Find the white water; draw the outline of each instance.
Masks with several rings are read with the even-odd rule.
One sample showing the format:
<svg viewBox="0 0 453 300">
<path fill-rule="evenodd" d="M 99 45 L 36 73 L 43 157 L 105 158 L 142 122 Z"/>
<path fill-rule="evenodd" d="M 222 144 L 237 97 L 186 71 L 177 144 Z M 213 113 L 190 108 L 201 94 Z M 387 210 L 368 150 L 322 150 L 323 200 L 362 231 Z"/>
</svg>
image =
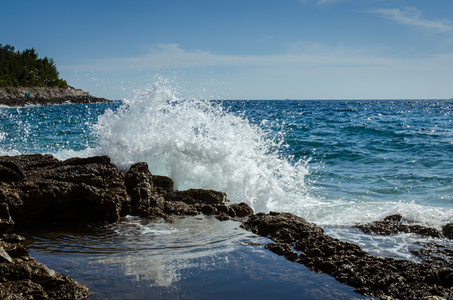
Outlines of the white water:
<svg viewBox="0 0 453 300">
<path fill-rule="evenodd" d="M 232 202 L 247 202 L 256 212 L 285 211 L 294 213 L 320 225 L 350 225 L 378 220 L 392 214 L 402 214 L 404 218 L 426 226 L 439 228 L 453 219 L 453 210 L 427 206 L 404 202 L 378 202 L 341 199 L 326 199 L 313 195 L 312 191 L 317 186 L 310 183 L 306 178 L 309 173 L 309 160 L 292 162 L 289 157 L 282 157 L 278 152 L 283 146 L 283 128 L 279 138 L 275 138 L 275 132 L 267 131 L 264 123 L 260 126 L 254 125 L 242 116 L 231 113 L 215 102 L 196 99 L 182 100 L 168 82 L 161 80 L 150 87 L 137 92 L 129 99 L 123 99 L 123 105 L 116 111 L 108 110 L 98 118 L 98 122 L 94 126 L 98 141 L 98 145 L 95 149 L 89 148 L 82 153 L 69 150 L 60 151 L 57 156 L 61 159 L 77 156 L 102 155 L 109 155 L 114 163 L 126 171 L 132 163 L 146 161 L 152 174 L 169 176 L 174 180 L 176 189 L 200 188 L 224 191 Z"/>
<path fill-rule="evenodd" d="M 232 202 L 246 202 L 253 207 L 255 211 L 288 211 L 303 217 L 322 226 L 337 225 L 349 225 L 380 220 L 389 215 L 398 213 L 403 215 L 405 219 L 427 226 L 439 228 L 444 224 L 453 221 L 453 209 L 420 205 L 415 203 L 401 202 L 377 202 L 343 199 L 326 199 L 315 195 L 316 184 L 312 184 L 307 180 L 309 160 L 291 161 L 291 158 L 281 156 L 278 151 L 284 146 L 282 137 L 275 138 L 275 132 L 267 131 L 266 123 L 262 126 L 254 125 L 242 116 L 230 113 L 214 102 L 196 99 L 186 100 L 179 98 L 177 93 L 166 81 L 159 81 L 151 87 L 138 92 L 129 99 L 125 99 L 122 106 L 116 111 L 108 110 L 99 117 L 94 129 L 97 135 L 98 146 L 80 151 L 68 150 L 59 150 L 55 156 L 60 159 L 78 156 L 109 155 L 114 163 L 126 171 L 132 163 L 146 161 L 153 174 L 170 176 L 174 181 L 176 189 L 201 188 L 224 191 Z M 381 249 L 379 238 L 364 236 L 354 232 L 348 237 L 352 240 L 360 240 L 371 249 Z M 18 150 L 10 149 L 3 150 L 0 146 L 0 155 L 15 155 L 20 154 Z M 6 138 L 8 133 L 0 132 L 0 142 Z M 407 237 L 402 245 L 411 244 L 412 237 Z M 401 252 L 400 246 L 392 246 L 394 253 Z M 29 132 L 23 132 L 27 138 Z M 385 249 L 390 248 L 386 242 Z M 409 254 L 403 251 L 404 257 Z M 281 136 L 285 135 L 282 128 Z"/>
<path fill-rule="evenodd" d="M 179 99 L 175 91 L 164 81 L 160 81 L 150 88 L 137 93 L 134 98 L 124 100 L 124 104 L 116 113 L 110 110 L 100 117 L 95 127 L 98 137 L 99 146 L 96 152 L 109 155 L 120 168 L 127 169 L 131 164 L 141 161 L 147 162 L 152 173 L 171 177 L 175 181 L 175 189 L 201 188 L 225 191 L 232 202 L 246 202 L 257 211 L 282 210 L 308 198 L 305 176 L 308 172 L 304 161 L 292 164 L 273 150 L 279 146 L 263 129 L 250 123 L 245 119 L 227 112 L 219 105 L 212 102 L 194 99 L 190 100 Z"/>
</svg>

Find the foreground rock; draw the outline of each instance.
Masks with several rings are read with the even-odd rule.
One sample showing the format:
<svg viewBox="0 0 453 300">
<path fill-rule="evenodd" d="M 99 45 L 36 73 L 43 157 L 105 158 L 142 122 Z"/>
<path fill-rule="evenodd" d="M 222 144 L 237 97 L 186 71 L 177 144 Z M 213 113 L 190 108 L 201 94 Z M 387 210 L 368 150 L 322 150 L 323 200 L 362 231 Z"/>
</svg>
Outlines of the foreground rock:
<svg viewBox="0 0 453 300">
<path fill-rule="evenodd" d="M 86 158 L 74 158 L 63 161 L 57 160 L 51 155 L 0 156 L 0 299 L 86 299 L 90 293 L 86 287 L 73 281 L 68 277 L 58 273 L 35 261 L 21 244 L 22 238 L 17 235 L 11 235 L 15 228 L 20 226 L 23 230 L 30 226 L 57 225 L 67 223 L 86 222 L 113 222 L 129 214 L 150 218 L 163 218 L 171 222 L 174 216 L 195 215 L 201 213 L 210 215 L 217 214 L 224 220 L 249 215 L 254 212 L 245 203 L 229 205 L 225 193 L 209 190 L 193 189 L 186 191 L 173 191 L 173 183 L 170 178 L 162 176 L 152 176 L 146 163 L 134 164 L 125 175 L 114 165 L 107 156 L 101 156 Z"/>
<path fill-rule="evenodd" d="M 81 222 L 113 222 L 127 215 L 135 215 L 147 218 L 162 218 L 171 223 L 175 217 L 200 214 L 215 215 L 218 220 L 236 219 L 243 222 L 241 226 L 255 233 L 273 240 L 266 248 L 292 261 L 303 264 L 312 270 L 329 274 L 342 283 L 355 287 L 359 293 L 383 298 L 390 296 L 396 299 L 430 299 L 425 297 L 436 296 L 453 300 L 453 268 L 437 263 L 419 263 L 372 256 L 356 245 L 335 239 L 324 234 L 322 228 L 289 213 L 253 214 L 253 210 L 245 203 L 229 204 L 225 193 L 211 190 L 195 189 L 184 191 L 175 191 L 171 178 L 151 175 L 146 163 L 135 163 L 125 174 L 112 164 L 106 155 L 87 158 L 76 158 L 60 161 L 49 155 L 0 156 L 0 159 L 0 252 L 0 299 L 7 295 L 11 299 L 44 298 L 67 299 L 83 299 L 89 296 L 86 287 L 74 282 L 64 275 L 59 274 L 34 261 L 20 242 L 21 238 L 12 233 L 18 227 L 37 226 Z M 442 233 L 436 232 L 447 237 L 451 232 L 450 226 L 446 226 Z M 398 225 L 397 216 L 387 220 Z M 423 234 L 426 229 L 419 229 Z M 243 217 L 249 217 L 244 222 Z"/>
<path fill-rule="evenodd" d="M 88 92 L 68 86 L 68 88 L 50 87 L 23 87 L 19 88 L 11 87 L 4 87 L 0 88 L 0 105 L 15 106 L 21 106 L 33 104 L 52 104 L 75 103 L 88 103 L 111 102 L 111 101 L 104 98 L 100 98 L 92 96 Z"/>
<path fill-rule="evenodd" d="M 244 203 L 228 205 L 225 193 L 211 190 L 195 189 L 184 191 L 173 191 L 173 183 L 170 178 L 162 176 L 152 176 L 146 163 L 137 163 L 124 175 L 110 160 L 106 155 L 86 158 L 73 158 L 63 161 L 59 161 L 51 155 L 0 156 L 0 205 L 0 226 L 8 227 L 17 222 L 23 225 L 28 224 L 47 223 L 115 221 L 129 214 L 143 217 L 172 219 L 171 215 L 195 215 L 201 213 L 208 215 L 224 215 L 229 218 L 242 217 L 252 214 L 253 210 Z"/>
<path fill-rule="evenodd" d="M 438 240 L 441 239 L 453 239 L 453 223 L 449 223 L 443 226 L 441 232 L 435 228 L 432 228 L 410 223 L 409 221 L 403 219 L 401 215 L 397 214 L 395 215 L 388 216 L 382 221 L 377 221 L 366 224 L 356 224 L 354 227 L 362 230 L 365 234 L 376 235 L 388 235 L 404 233 L 414 234 L 424 237 L 430 237 Z M 432 241 L 423 245 L 423 248 L 410 250 L 410 252 L 419 258 L 424 262 L 441 267 L 453 268 L 453 250 L 438 242 Z"/>
<path fill-rule="evenodd" d="M 432 228 L 414 224 L 409 224 L 409 222 L 404 220 L 401 215 L 397 214 L 386 217 L 383 221 L 376 221 L 372 223 L 364 224 L 358 224 L 353 227 L 361 229 L 364 233 L 369 234 L 389 235 L 393 234 L 402 233 L 412 233 L 427 237 L 439 238 L 444 237 L 448 238 L 453 239 L 452 229 L 453 227 L 453 223 L 447 224 L 442 228 L 442 232 L 434 228 Z"/>
<path fill-rule="evenodd" d="M 54 271 L 33 259 L 29 254 L 28 250 L 22 245 L 23 237 L 15 234 L 4 234 L 0 239 L 0 299 L 87 299 L 90 293 L 87 287 L 76 282 L 67 276 Z"/>
<path fill-rule="evenodd" d="M 293 261 L 303 264 L 311 270 L 328 274 L 334 277 L 340 282 L 356 288 L 358 293 L 380 297 L 390 296 L 397 299 L 434 299 L 427 297 L 436 296 L 446 299 L 453 299 L 453 268 L 442 268 L 434 265 L 374 256 L 369 254 L 356 245 L 338 240 L 324 234 L 323 229 L 298 217 L 288 213 L 278 213 L 272 212 L 268 214 L 260 213 L 252 216 L 241 226 L 255 233 L 272 239 L 274 243 L 267 244 L 266 248 Z"/>
</svg>

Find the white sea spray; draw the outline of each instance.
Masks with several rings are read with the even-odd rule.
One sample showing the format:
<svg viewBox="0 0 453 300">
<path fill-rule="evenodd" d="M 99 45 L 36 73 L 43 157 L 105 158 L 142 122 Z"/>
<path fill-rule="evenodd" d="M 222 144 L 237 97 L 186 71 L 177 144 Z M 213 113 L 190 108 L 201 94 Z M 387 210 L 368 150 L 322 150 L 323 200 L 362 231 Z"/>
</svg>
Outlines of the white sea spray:
<svg viewBox="0 0 453 300">
<path fill-rule="evenodd" d="M 294 195 L 301 201 L 308 196 L 304 178 L 308 171 L 304 161 L 292 163 L 278 154 L 280 140 L 272 138 L 270 134 L 257 125 L 253 125 L 245 118 L 228 112 L 216 102 L 196 99 L 181 99 L 166 81 L 159 81 L 150 88 L 137 93 L 135 97 L 124 101 L 124 105 L 116 112 L 109 110 L 100 116 L 95 127 L 98 137 L 99 146 L 98 151 L 111 157 L 113 162 L 125 170 L 133 163 L 141 161 L 147 162 L 152 173 L 169 176 L 174 180 L 176 189 L 201 188 L 225 191 L 232 202 L 247 202 L 257 211 L 266 211 L 279 208 L 285 203 L 295 203 Z M 292 197 L 288 197 L 288 190 L 292 190 Z"/>
</svg>

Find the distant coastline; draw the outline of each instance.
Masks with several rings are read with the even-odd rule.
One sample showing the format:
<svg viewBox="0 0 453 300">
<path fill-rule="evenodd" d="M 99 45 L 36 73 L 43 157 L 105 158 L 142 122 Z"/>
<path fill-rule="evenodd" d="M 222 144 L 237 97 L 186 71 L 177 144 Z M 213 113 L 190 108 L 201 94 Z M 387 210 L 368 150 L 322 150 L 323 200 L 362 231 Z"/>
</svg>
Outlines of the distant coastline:
<svg viewBox="0 0 453 300">
<path fill-rule="evenodd" d="M 49 104 L 78 103 L 89 103 L 112 102 L 112 101 L 104 98 L 96 97 L 85 91 L 69 86 L 67 88 L 57 87 L 0 87 L 0 105 L 13 106 L 22 106 L 36 104 L 46 105 Z"/>
</svg>

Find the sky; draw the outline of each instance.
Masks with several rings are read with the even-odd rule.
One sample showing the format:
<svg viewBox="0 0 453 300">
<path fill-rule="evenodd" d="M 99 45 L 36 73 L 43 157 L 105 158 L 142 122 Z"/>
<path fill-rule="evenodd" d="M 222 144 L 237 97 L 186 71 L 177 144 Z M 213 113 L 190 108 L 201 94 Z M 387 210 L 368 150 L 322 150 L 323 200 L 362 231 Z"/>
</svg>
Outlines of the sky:
<svg viewBox="0 0 453 300">
<path fill-rule="evenodd" d="M 122 99 L 131 97 L 135 90 L 146 88 L 161 78 L 167 79 L 183 98 L 238 99 L 442 99 L 453 98 L 453 0 L 181 0 L 122 0 L 13 0 L 0 0 L 0 43 L 14 46 L 16 50 L 35 49 L 39 56 L 53 58 L 61 77 L 70 85 L 87 91 L 96 96 L 111 99 Z"/>
</svg>

